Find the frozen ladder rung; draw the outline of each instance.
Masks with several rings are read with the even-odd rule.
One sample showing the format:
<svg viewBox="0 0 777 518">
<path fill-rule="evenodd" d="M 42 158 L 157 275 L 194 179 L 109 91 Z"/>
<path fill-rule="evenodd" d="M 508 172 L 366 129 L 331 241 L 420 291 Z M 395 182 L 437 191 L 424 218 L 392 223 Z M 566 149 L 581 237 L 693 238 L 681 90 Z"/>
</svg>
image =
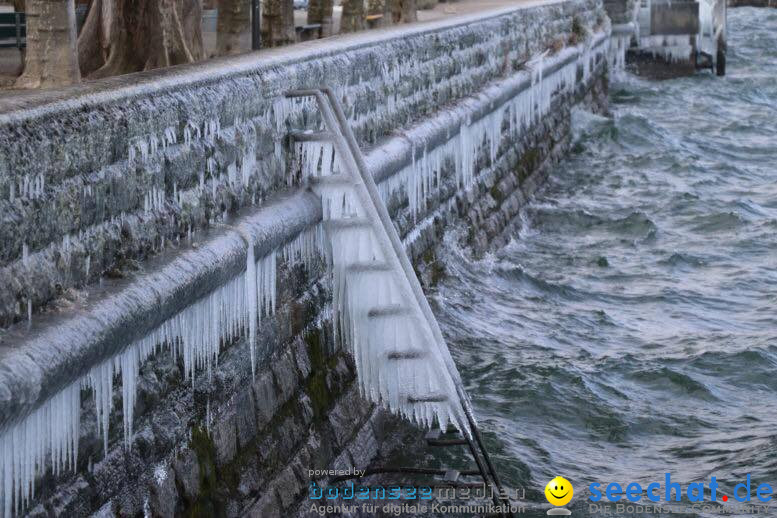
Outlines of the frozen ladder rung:
<svg viewBox="0 0 777 518">
<path fill-rule="evenodd" d="M 389 273 L 393 271 L 387 263 L 380 261 L 364 261 L 362 262 L 356 262 L 347 266 L 346 269 L 349 273 Z"/>
<path fill-rule="evenodd" d="M 394 304 L 395 305 L 390 305 L 371 308 L 367 314 L 369 318 L 382 318 L 398 316 L 411 316 L 412 314 L 411 310 L 404 305 Z"/>
<path fill-rule="evenodd" d="M 328 230 L 333 231 L 358 228 L 368 229 L 372 227 L 367 219 L 355 217 L 343 218 L 326 220 L 324 224 Z"/>
<path fill-rule="evenodd" d="M 319 97 L 320 91 L 319 90 L 311 89 L 303 89 L 299 90 L 294 90 L 286 92 L 285 96 L 288 98 L 311 97 Z"/>
<path fill-rule="evenodd" d="M 330 186 L 336 187 L 349 186 L 353 186 L 353 180 L 346 175 L 336 174 L 337 175 L 317 176 L 312 176 L 309 178 L 310 182 L 313 186 L 329 187 Z"/>
<path fill-rule="evenodd" d="M 408 350 L 391 352 L 387 356 L 388 359 L 397 361 L 402 360 L 413 360 L 422 359 L 427 356 L 426 351 L 418 349 L 419 350 L 409 349 Z"/>
<path fill-rule="evenodd" d="M 458 431 L 452 432 L 444 432 L 438 429 L 434 429 L 429 431 L 425 436 L 425 438 L 427 445 L 435 447 L 446 447 L 451 446 L 468 445 L 467 441 Z"/>
<path fill-rule="evenodd" d="M 440 403 L 448 401 L 448 396 L 444 394 L 426 394 L 428 395 L 413 396 L 409 396 L 407 399 L 408 403 L 414 404 L 429 403 Z"/>
<path fill-rule="evenodd" d="M 293 131 L 289 133 L 289 137 L 293 140 L 299 142 L 330 142 L 334 139 L 334 135 L 330 132 L 313 132 L 297 131 Z"/>
</svg>

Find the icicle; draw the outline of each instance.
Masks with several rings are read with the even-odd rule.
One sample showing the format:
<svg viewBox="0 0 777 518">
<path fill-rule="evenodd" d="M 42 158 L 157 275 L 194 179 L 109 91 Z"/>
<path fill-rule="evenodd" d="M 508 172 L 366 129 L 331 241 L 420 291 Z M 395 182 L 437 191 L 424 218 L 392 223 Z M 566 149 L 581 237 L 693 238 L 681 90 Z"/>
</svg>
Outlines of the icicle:
<svg viewBox="0 0 777 518">
<path fill-rule="evenodd" d="M 215 139 L 221 136 L 221 130 L 220 121 L 217 119 L 212 119 L 204 122 L 204 127 L 203 134 L 205 139 L 212 143 L 216 140 Z"/>
<path fill-rule="evenodd" d="M 255 149 L 251 145 L 243 155 L 240 171 L 241 169 L 242 187 L 248 187 L 250 183 L 250 180 L 253 176 L 256 170 L 257 163 Z"/>
<path fill-rule="evenodd" d="M 282 250 L 282 257 L 290 268 L 298 264 L 304 265 L 306 269 L 310 270 L 316 257 L 322 257 L 324 254 L 323 229 L 321 224 L 300 233 L 297 237 L 285 245 Z"/>
<path fill-rule="evenodd" d="M 64 469 L 73 469 L 77 462 L 78 425 L 80 417 L 80 384 L 76 382 L 57 394 L 22 421 L 14 425 L 0 434 L 0 508 L 3 512 L 3 516 L 10 517 L 26 505 L 34 495 L 34 479 L 46 470 L 47 458 L 54 473 L 58 474 Z"/>
<path fill-rule="evenodd" d="M 173 145 L 177 144 L 177 137 L 176 132 L 174 127 L 167 127 L 164 132 L 165 134 L 165 138 L 164 140 L 165 146 L 169 145 Z"/>
<path fill-rule="evenodd" d="M 134 414 L 134 409 L 138 371 L 138 350 L 134 347 L 128 347 L 120 357 L 118 362 L 122 377 L 122 393 L 123 411 L 124 437 L 125 447 L 129 450 L 131 446 L 132 426 Z"/>
<path fill-rule="evenodd" d="M 248 312 L 249 342 L 251 357 L 251 362 L 252 376 L 255 376 L 256 356 L 256 343 L 258 312 L 258 298 L 249 294 L 254 293 L 257 283 L 257 267 L 255 257 L 254 244 L 250 242 L 248 246 L 245 282 L 245 291 L 248 301 Z"/>
<path fill-rule="evenodd" d="M 206 401 L 206 419 L 205 417 L 206 425 L 206 432 L 209 437 L 211 434 L 211 427 L 210 429 L 211 421 L 210 401 L 209 397 Z"/>
</svg>

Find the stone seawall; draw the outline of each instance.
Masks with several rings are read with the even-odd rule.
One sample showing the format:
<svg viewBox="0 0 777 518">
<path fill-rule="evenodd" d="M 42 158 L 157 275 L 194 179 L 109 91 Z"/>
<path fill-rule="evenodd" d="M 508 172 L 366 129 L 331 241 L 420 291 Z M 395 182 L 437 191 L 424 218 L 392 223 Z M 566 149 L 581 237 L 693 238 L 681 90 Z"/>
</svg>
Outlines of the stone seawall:
<svg viewBox="0 0 777 518">
<path fill-rule="evenodd" d="M 320 204 L 295 178 L 300 161 L 285 135 L 289 129 L 316 127 L 317 116 L 311 107 L 288 102 L 280 94 L 289 89 L 329 82 L 339 90 L 391 213 L 426 284 L 444 272 L 433 251 L 446 230 L 463 223 L 465 238 L 478 252 L 505 242 L 521 207 L 569 146 L 569 111 L 576 103 L 601 111 L 606 103 L 608 23 L 598 2 L 570 1 L 512 9 L 450 21 L 343 37 L 202 65 L 140 75 L 108 81 L 16 101 L 0 100 L 0 243 L 0 441 L 11 446 L 38 424 L 53 438 L 46 422 L 64 407 L 72 433 L 56 435 L 76 469 L 37 477 L 35 497 L 25 500 L 32 515 L 135 515 L 147 508 L 157 515 L 281 516 L 294 509 L 307 485 L 307 469 L 367 464 L 381 443 L 386 415 L 359 398 L 349 354 L 335 347 L 331 332 L 328 279 L 321 259 Z M 257 330 L 255 370 L 243 320 L 222 315 L 237 292 L 246 259 L 246 240 L 257 257 L 271 259 L 272 301 Z M 460 185 L 460 142 L 469 142 L 471 182 Z M 190 327 L 203 333 L 194 347 L 181 337 Z M 531 119 L 516 118 L 529 102 Z M 112 377 L 120 371 L 122 380 L 114 391 Z"/>
</svg>

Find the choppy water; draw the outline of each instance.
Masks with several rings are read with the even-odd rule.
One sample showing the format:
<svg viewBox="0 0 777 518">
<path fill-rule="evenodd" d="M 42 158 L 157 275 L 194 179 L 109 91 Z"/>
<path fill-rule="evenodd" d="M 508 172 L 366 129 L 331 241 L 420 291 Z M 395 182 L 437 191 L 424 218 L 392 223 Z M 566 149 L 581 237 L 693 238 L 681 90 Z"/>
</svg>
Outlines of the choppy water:
<svg viewBox="0 0 777 518">
<path fill-rule="evenodd" d="M 611 91 L 612 119 L 577 113 L 575 126 L 581 134 L 573 155 L 556 169 L 548 186 L 526 209 L 524 230 L 507 247 L 480 261 L 470 260 L 467 251 L 448 247 L 446 260 L 450 276 L 437 288 L 435 309 L 508 485 L 542 489 L 548 480 L 559 473 L 574 482 L 580 504 L 590 482 L 662 482 L 666 472 L 683 485 L 716 476 L 725 495 L 750 472 L 754 481 L 777 484 L 777 9 L 730 9 L 728 77 L 705 76 L 659 82 L 627 77 L 614 84 Z"/>
</svg>

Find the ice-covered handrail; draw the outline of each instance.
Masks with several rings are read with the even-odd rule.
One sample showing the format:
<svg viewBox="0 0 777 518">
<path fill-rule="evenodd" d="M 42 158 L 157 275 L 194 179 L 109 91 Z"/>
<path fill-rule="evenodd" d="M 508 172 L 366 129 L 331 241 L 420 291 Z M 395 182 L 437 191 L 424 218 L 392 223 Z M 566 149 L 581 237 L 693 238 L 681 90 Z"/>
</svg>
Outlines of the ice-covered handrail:
<svg viewBox="0 0 777 518">
<path fill-rule="evenodd" d="M 589 74 L 593 67 L 592 63 L 599 63 L 610 53 L 608 34 L 601 32 L 593 35 L 586 44 L 564 49 L 555 55 L 533 60 L 522 70 L 452 107 L 443 114 L 389 139 L 384 147 L 386 151 L 368 156 L 368 167 L 374 174 L 383 200 L 387 201 L 399 190 L 406 189 L 411 213 L 414 217 L 426 210 L 428 198 L 440 188 L 440 171 L 447 164 L 453 164 L 459 187 L 469 188 L 476 179 L 472 169 L 480 149 L 485 146 L 492 164 L 495 160 L 500 141 L 503 137 L 503 124 L 508 120 L 510 137 L 517 138 L 530 126 L 546 115 L 550 110 L 552 96 L 561 93 L 571 93 L 576 85 L 578 68 L 583 69 L 583 81 L 587 81 L 585 62 L 589 62 Z"/>
<path fill-rule="evenodd" d="M 0 516 L 10 517 L 24 507 L 34 495 L 34 480 L 49 468 L 56 474 L 77 464 L 82 387 L 92 389 L 98 430 L 107 451 L 109 418 L 112 411 L 114 375 L 121 374 L 124 437 L 127 448 L 131 443 L 138 374 L 142 363 L 164 346 L 183 362 L 186 379 L 194 380 L 196 370 L 210 373 L 222 345 L 249 331 L 252 368 L 256 355 L 256 321 L 274 312 L 276 304 L 276 260 L 280 253 L 288 263 L 310 263 L 313 256 L 320 256 L 320 203 L 309 193 L 301 192 L 236 223 L 235 228 L 187 251 L 140 280 L 96 302 L 86 311 L 76 311 L 72 318 L 38 323 L 31 336 L 5 336 L 0 358 Z M 137 314 L 146 315 L 146 328 L 137 328 Z M 14 347 L 16 338 L 23 342 Z"/>
</svg>

